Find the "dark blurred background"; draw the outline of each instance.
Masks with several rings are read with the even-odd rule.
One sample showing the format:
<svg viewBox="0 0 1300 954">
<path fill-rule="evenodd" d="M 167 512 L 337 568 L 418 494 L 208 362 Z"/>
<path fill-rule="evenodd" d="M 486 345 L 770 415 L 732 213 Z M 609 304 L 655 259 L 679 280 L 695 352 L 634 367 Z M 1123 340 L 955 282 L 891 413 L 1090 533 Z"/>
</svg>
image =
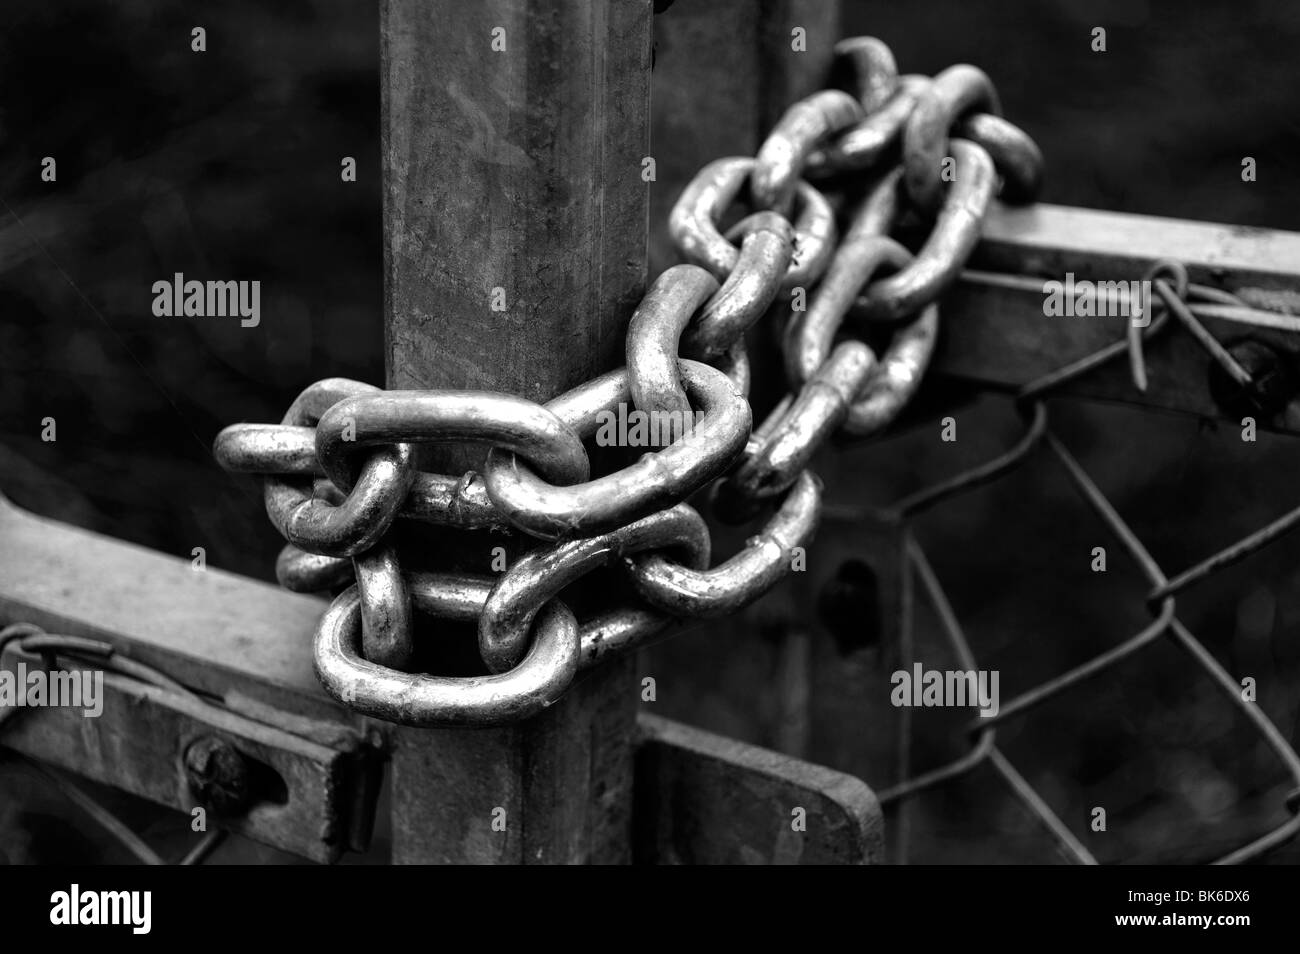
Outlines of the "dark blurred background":
<svg viewBox="0 0 1300 954">
<path fill-rule="evenodd" d="M 266 521 L 256 482 L 224 475 L 209 454 L 213 435 L 228 422 L 277 420 L 302 386 L 330 374 L 383 382 L 377 5 L 347 0 L 172 2 L 157 0 L 10 0 L 0 15 L 0 490 L 20 507 L 183 557 L 203 545 L 210 565 L 269 580 L 281 541 Z M 1006 114 L 1036 138 L 1048 160 L 1045 201 L 1282 229 L 1300 229 L 1300 68 L 1300 6 L 1278 0 L 1188 4 L 1139 0 L 923 0 L 909 4 L 845 0 L 844 34 L 872 33 L 891 45 L 903 72 L 933 73 L 956 61 L 980 64 L 996 81 Z M 1112 805 L 1105 860 L 1202 861 L 1279 822 L 1284 780 L 1275 763 L 1182 655 L 1161 643 L 1131 666 L 1000 730 L 1000 744 L 1057 810 L 1081 827 L 1091 804 Z M 919 531 L 984 667 L 1001 669 L 1004 698 L 1113 644 L 1145 622 L 1141 587 L 1126 573 L 1090 574 L 1084 553 L 1109 542 L 1053 466 L 1043 462 L 923 519 Z M 1234 426 L 1110 407 L 1061 405 L 1054 420 L 1071 446 L 1168 570 L 1182 568 L 1296 505 L 1296 443 L 1269 435 L 1243 445 Z M 1284 540 L 1180 601 L 1183 617 L 1231 671 L 1259 679 L 1260 704 L 1294 743 L 1300 692 L 1300 541 Z M 1052 861 L 1051 845 L 989 775 L 979 774 L 918 801 L 913 858 L 922 861 Z M 151 284 L 174 274 L 262 281 L 262 324 L 153 317 Z M 856 499 L 881 502 L 952 471 L 955 460 L 915 434 L 851 451 L 862 467 Z M 1014 440 L 1019 422 L 1004 400 L 989 397 L 963 413 L 961 454 L 976 462 Z M 924 769 L 961 751 L 950 726 L 918 715 L 915 763 Z M 745 720 L 720 705 L 707 727 L 744 734 Z M 356 157 L 358 182 L 340 182 L 341 157 Z M 1090 51 L 1091 27 L 1108 29 L 1108 52 Z M 207 53 L 190 52 L 190 29 L 206 27 Z M 1257 158 L 1258 182 L 1241 183 L 1240 160 Z M 42 417 L 57 418 L 58 442 L 40 441 Z M 57 158 L 58 182 L 41 182 L 42 157 Z M 1271 860 L 1300 859 L 1293 846 Z"/>
</svg>

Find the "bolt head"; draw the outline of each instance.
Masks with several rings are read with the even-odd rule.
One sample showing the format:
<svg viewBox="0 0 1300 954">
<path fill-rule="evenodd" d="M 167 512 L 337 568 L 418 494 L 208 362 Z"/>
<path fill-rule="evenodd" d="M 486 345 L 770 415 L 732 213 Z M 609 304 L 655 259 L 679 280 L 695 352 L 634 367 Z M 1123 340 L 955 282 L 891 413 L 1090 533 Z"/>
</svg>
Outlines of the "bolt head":
<svg viewBox="0 0 1300 954">
<path fill-rule="evenodd" d="M 188 783 L 196 799 L 219 814 L 236 814 L 249 804 L 251 787 L 247 762 L 241 754 L 227 741 L 208 735 L 194 742 L 185 751 L 183 761 Z"/>
</svg>

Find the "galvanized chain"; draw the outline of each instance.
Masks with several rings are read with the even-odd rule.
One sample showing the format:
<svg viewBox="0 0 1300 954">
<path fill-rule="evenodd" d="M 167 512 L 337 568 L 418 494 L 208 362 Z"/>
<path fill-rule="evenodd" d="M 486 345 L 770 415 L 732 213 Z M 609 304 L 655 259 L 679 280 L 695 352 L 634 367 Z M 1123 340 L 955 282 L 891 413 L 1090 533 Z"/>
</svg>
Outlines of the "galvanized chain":
<svg viewBox="0 0 1300 954">
<path fill-rule="evenodd" d="M 986 74 L 971 66 L 954 66 L 934 78 L 899 76 L 890 50 L 873 37 L 838 43 L 835 54 L 852 75 L 852 92 L 825 89 L 790 107 L 754 157 L 713 161 L 686 187 L 670 215 L 669 230 L 686 263 L 667 269 L 653 283 L 630 321 L 625 365 L 541 405 L 508 394 L 446 390 L 386 391 L 341 378 L 308 386 L 278 425 L 234 424 L 216 437 L 215 456 L 227 470 L 265 475 L 266 511 L 288 542 L 276 564 L 279 582 L 297 592 L 347 588 L 336 596 L 315 633 L 316 670 L 329 693 L 361 713 L 408 725 L 488 725 L 524 719 L 557 700 L 580 670 L 614 653 L 634 650 L 684 620 L 730 614 L 758 598 L 790 571 L 793 550 L 810 542 L 821 510 L 821 485 L 807 463 L 834 431 L 867 436 L 887 426 L 916 392 L 939 331 L 937 299 L 957 277 L 979 238 L 983 216 L 1000 183 L 1004 201 L 1033 201 L 1041 179 L 1041 156 L 1028 136 L 999 117 L 998 99 Z M 520 531 L 545 541 L 496 577 L 446 573 L 405 573 L 388 532 L 398 518 L 450 527 Z M 455 678 L 412 672 L 412 613 L 477 623 L 480 656 L 493 675 Z M 666 422 L 670 439 L 622 470 L 592 478 L 584 442 L 629 402 L 652 421 Z M 753 430 L 744 335 L 767 315 L 786 322 L 783 352 L 792 393 Z M 647 606 L 619 609 L 579 624 L 559 597 L 564 588 L 597 566 L 620 565 Z M 709 529 L 686 499 L 709 485 L 720 518 L 738 523 L 774 507 L 768 523 L 739 553 L 711 568 Z M 412 444 L 473 443 L 489 448 L 482 474 L 442 475 L 414 469 Z M 833 202 L 804 177 L 826 182 L 848 196 L 864 178 L 872 183 L 849 213 L 840 239 Z M 915 257 L 888 235 L 904 215 L 933 224 Z M 855 329 L 893 332 L 882 357 L 862 340 L 836 338 L 846 321 Z M 745 197 L 749 214 L 722 231 L 734 200 Z"/>
</svg>

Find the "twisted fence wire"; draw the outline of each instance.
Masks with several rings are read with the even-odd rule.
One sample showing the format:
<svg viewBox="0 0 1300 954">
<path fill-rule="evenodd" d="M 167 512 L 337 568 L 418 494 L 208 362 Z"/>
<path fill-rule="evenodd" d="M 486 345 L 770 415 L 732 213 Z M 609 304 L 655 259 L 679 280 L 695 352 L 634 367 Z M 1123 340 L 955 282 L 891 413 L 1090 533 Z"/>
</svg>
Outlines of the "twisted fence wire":
<svg viewBox="0 0 1300 954">
<path fill-rule="evenodd" d="M 1039 446 L 1046 446 L 1066 472 L 1073 486 L 1135 561 L 1152 588 L 1145 600 L 1154 620 L 1116 646 L 1000 704 L 997 713 L 980 719 L 970 730 L 974 742 L 965 754 L 936 768 L 904 780 L 879 794 L 882 805 L 901 804 L 915 795 L 964 776 L 988 762 L 1022 804 L 1053 837 L 1062 854 L 1076 864 L 1098 864 L 1090 852 L 996 745 L 996 725 L 1024 714 L 1085 681 L 1120 666 L 1164 635 L 1185 652 L 1250 724 L 1275 755 L 1297 788 L 1284 804 L 1293 817 L 1218 858 L 1214 864 L 1237 864 L 1255 859 L 1300 834 L 1300 756 L 1259 706 L 1244 697 L 1242 688 L 1176 615 L 1175 596 L 1272 543 L 1300 524 L 1299 507 L 1169 579 L 1108 498 L 1051 429 L 1045 402 L 1051 391 L 1135 349 L 1136 343 L 1131 335 L 1023 386 L 1016 395 L 1018 407 L 1027 420 L 1025 432 L 1012 448 L 997 457 L 932 486 L 905 496 L 886 511 L 905 521 L 936 505 L 972 490 L 1024 465 Z M 966 671 L 977 672 L 976 659 L 939 580 L 908 524 L 903 526 L 905 626 L 914 626 L 912 574 L 919 580 L 955 658 Z M 1224 351 L 1196 319 L 1203 306 L 1188 307 L 1161 281 L 1164 310 L 1138 338 L 1151 339 L 1173 313 L 1217 362 Z M 1213 303 L 1210 307 L 1253 310 L 1229 293 L 1183 282 L 1180 292 Z"/>
</svg>

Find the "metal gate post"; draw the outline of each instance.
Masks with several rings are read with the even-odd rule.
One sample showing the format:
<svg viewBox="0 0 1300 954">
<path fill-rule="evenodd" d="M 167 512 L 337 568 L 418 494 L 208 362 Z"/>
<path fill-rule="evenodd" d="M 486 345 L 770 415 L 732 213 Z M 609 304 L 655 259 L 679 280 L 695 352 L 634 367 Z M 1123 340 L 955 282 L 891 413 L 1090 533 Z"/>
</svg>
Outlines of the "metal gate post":
<svg viewBox="0 0 1300 954">
<path fill-rule="evenodd" d="M 512 392 L 540 402 L 618 364 L 628 320 L 645 287 L 647 188 L 641 177 L 641 159 L 648 154 L 652 0 L 383 0 L 381 69 L 384 200 L 386 373 L 388 388 L 481 388 Z M 589 674 L 546 714 L 517 726 L 487 730 L 400 730 L 393 735 L 393 861 L 399 863 L 529 863 L 618 862 L 629 859 L 633 739 L 637 693 L 631 659 Z M 481 463 L 481 452 L 438 449 L 421 465 L 455 474 Z M 453 561 L 486 570 L 492 548 L 502 540 L 456 545 Z M 442 534 L 424 550 L 449 549 Z"/>
</svg>

